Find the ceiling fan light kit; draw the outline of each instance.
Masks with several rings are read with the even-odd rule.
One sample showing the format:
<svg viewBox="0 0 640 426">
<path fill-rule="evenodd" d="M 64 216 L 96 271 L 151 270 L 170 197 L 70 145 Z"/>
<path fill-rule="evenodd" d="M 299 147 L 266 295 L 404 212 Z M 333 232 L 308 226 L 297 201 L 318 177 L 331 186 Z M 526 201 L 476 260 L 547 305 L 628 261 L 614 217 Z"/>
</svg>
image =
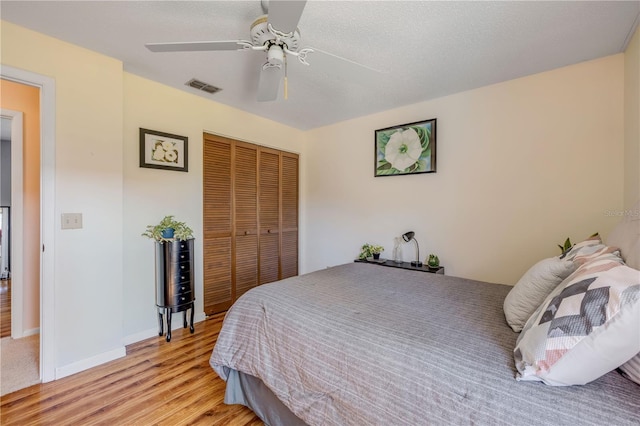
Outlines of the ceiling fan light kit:
<svg viewBox="0 0 640 426">
<path fill-rule="evenodd" d="M 306 4 L 306 0 L 293 1 L 289 0 L 269 0 L 268 5 L 268 14 L 259 17 L 251 24 L 250 31 L 251 41 L 241 40 L 154 43 L 144 44 L 148 49 L 153 52 L 248 50 L 262 51 L 267 53 L 267 62 L 261 67 L 257 97 L 258 101 L 273 101 L 277 99 L 280 85 L 280 81 L 284 80 L 284 98 L 287 99 L 287 56 L 295 56 L 303 65 L 310 65 L 307 61 L 307 55 L 317 51 L 308 47 L 300 49 L 300 32 L 297 27 L 299 21 Z M 344 61 L 363 69 L 370 69 L 354 62 L 325 52 L 318 51 L 319 55 L 316 59 L 326 58 L 332 61 Z M 262 0 L 263 11 L 267 7 L 266 1 Z"/>
</svg>

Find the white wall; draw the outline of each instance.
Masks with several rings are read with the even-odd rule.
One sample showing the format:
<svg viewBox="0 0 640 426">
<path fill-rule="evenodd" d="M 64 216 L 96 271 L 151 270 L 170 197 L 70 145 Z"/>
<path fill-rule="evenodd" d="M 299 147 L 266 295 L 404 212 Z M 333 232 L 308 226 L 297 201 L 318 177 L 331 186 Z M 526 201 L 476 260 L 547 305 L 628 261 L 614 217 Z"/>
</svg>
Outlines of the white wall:
<svg viewBox="0 0 640 426">
<path fill-rule="evenodd" d="M 152 241 L 140 236 L 147 225 L 156 223 L 166 215 L 173 214 L 178 220 L 186 221 L 194 230 L 196 240 L 195 247 L 196 313 L 203 317 L 202 210 L 202 155 L 204 131 L 301 154 L 301 169 L 304 173 L 305 144 L 303 132 L 208 100 L 201 97 L 171 88 L 125 72 L 124 77 L 124 284 L 125 291 L 124 306 L 124 333 L 126 342 L 134 341 L 157 334 L 157 314 L 155 310 L 154 263 L 154 250 Z M 139 131 L 140 127 L 188 137 L 189 155 L 189 173 L 143 168 L 139 168 Z"/>
<path fill-rule="evenodd" d="M 54 284 L 55 304 L 55 366 L 60 376 L 82 368 L 86 360 L 94 360 L 106 354 L 124 354 L 122 343 L 122 278 L 123 228 L 122 191 L 123 180 L 122 109 L 122 66 L 121 62 L 31 31 L 4 21 L 1 26 L 2 64 L 55 78 L 56 89 L 56 133 L 55 214 L 58 219 L 61 213 L 74 212 L 83 214 L 84 228 L 79 230 L 61 230 L 59 220 L 55 232 Z"/>
<path fill-rule="evenodd" d="M 640 26 L 636 31 L 626 49 L 624 65 L 625 81 L 624 106 L 625 110 L 624 127 L 625 131 L 624 136 L 625 141 L 624 150 L 624 178 L 625 180 L 624 205 L 626 209 L 630 209 L 640 198 Z"/>
<path fill-rule="evenodd" d="M 391 257 L 394 237 L 413 229 L 420 244 L 422 261 L 430 253 L 437 253 L 448 274 L 501 283 L 513 283 L 536 261 L 558 253 L 557 245 L 569 235 L 575 243 L 596 231 L 607 233 L 616 221 L 604 212 L 622 207 L 623 189 L 623 54 L 604 58 L 320 128 L 309 132 L 307 195 L 307 226 L 305 235 L 307 271 L 352 261 L 364 242 L 380 243 L 387 248 L 383 256 Z M 408 176 L 373 177 L 374 157 L 374 130 L 437 117 L 437 173 Z M 405 260 L 415 255 L 413 244 L 403 246 Z"/>
</svg>

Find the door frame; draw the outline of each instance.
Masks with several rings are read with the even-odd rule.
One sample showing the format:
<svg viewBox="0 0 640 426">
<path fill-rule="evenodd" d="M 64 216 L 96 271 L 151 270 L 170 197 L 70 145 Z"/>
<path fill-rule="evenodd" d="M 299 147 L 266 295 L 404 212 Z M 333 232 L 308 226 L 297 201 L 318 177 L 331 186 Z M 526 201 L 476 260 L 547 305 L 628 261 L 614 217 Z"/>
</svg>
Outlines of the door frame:
<svg viewBox="0 0 640 426">
<path fill-rule="evenodd" d="M 40 244 L 41 248 L 40 263 L 40 378 L 43 383 L 55 380 L 55 267 L 55 131 L 55 82 L 53 78 L 9 66 L 3 64 L 0 70 L 0 78 L 40 88 L 40 147 L 41 151 L 40 166 Z"/>
</svg>

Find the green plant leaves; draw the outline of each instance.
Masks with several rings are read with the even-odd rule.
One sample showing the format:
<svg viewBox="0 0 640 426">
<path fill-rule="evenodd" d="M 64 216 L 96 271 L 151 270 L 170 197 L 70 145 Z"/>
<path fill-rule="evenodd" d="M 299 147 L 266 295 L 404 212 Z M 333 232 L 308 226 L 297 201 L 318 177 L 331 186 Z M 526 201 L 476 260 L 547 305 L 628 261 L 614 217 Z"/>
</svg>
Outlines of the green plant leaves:
<svg viewBox="0 0 640 426">
<path fill-rule="evenodd" d="M 173 215 L 167 215 L 156 225 L 147 225 L 145 232 L 140 235 L 142 235 L 160 242 L 176 240 L 184 240 L 193 238 L 193 231 L 186 223 L 175 220 Z M 169 228 L 174 229 L 174 238 L 164 238 L 161 232 Z"/>
</svg>

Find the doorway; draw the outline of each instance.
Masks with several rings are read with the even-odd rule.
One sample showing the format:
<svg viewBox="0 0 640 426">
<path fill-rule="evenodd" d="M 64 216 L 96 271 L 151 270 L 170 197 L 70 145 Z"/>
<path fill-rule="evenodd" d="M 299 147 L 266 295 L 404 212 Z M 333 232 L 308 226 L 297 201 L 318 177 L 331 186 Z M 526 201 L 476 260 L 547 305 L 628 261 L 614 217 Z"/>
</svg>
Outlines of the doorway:
<svg viewBox="0 0 640 426">
<path fill-rule="evenodd" d="M 3 108 L 1 112 L 2 124 L 9 124 L 8 128 L 2 127 L 2 149 L 0 153 L 0 175 L 2 179 L 0 183 L 0 203 L 3 209 L 2 252 L 7 254 L 7 269 L 9 263 L 14 274 L 4 269 L 6 260 L 2 260 L 2 277 L 9 276 L 13 279 L 6 283 L 11 289 L 11 337 L 20 339 L 25 333 L 22 311 L 24 278 L 23 273 L 23 256 L 14 254 L 23 253 L 23 219 L 22 212 L 24 208 L 23 203 L 23 176 L 24 118 L 22 112 Z M 37 119 L 39 122 L 39 111 Z"/>
<path fill-rule="evenodd" d="M 2 362 L 0 366 L 3 379 L 1 389 L 2 395 L 39 382 L 39 331 L 40 291 L 39 266 L 40 260 L 39 241 L 40 155 L 40 89 L 3 79 L 1 83 L 2 91 L 2 128 L 0 146 L 0 203 L 2 218 L 0 245 L 0 275 L 3 284 L 2 317 L 10 316 L 10 336 L 2 336 L 1 343 Z"/>
<path fill-rule="evenodd" d="M 12 183 L 16 185 L 14 199 L 20 207 L 22 202 L 21 173 L 22 167 L 12 169 L 11 164 L 19 162 L 18 157 L 22 156 L 22 124 L 23 120 L 21 112 L 2 109 L 0 119 L 0 313 L 1 319 L 0 324 L 0 338 L 11 337 L 12 324 L 11 307 L 11 278 L 10 274 L 11 262 L 10 255 L 12 251 L 10 246 L 11 242 L 11 219 Z M 14 137 L 14 144 L 19 144 L 14 149 L 14 157 L 12 160 L 11 147 L 12 133 Z M 12 123 L 16 125 L 16 130 L 12 132 Z M 20 175 L 12 179 L 12 173 Z"/>
<path fill-rule="evenodd" d="M 54 334 L 55 317 L 54 280 L 54 236 L 55 222 L 54 199 L 55 177 L 55 81 L 50 77 L 3 65 L 0 74 L 2 79 L 38 88 L 40 101 L 40 126 L 39 139 L 40 161 L 39 202 L 39 242 L 38 246 L 39 258 L 39 286 L 40 304 L 39 308 L 40 356 L 40 368 L 39 375 L 42 382 L 48 382 L 55 379 L 55 357 Z M 12 276 L 16 276 L 18 258 L 14 253 L 11 264 L 12 270 Z M 17 239 L 16 233 L 20 227 L 13 221 L 13 242 Z"/>
</svg>

